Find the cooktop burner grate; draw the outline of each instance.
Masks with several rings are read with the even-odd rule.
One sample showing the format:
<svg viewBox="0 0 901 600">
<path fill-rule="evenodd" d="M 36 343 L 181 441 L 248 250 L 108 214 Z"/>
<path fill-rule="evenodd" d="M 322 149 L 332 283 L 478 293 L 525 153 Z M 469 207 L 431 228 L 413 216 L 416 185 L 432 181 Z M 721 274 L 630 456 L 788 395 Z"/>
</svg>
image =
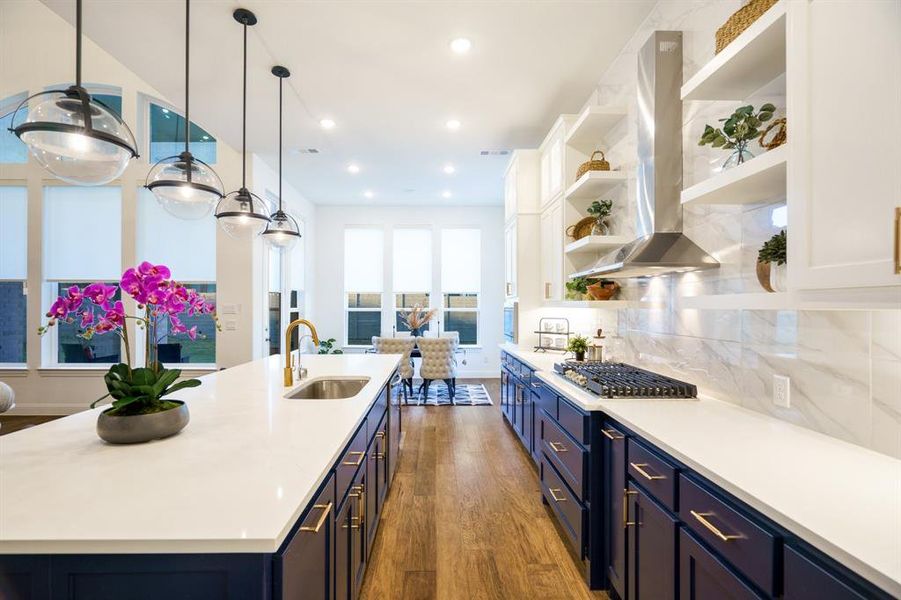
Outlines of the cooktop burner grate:
<svg viewBox="0 0 901 600">
<path fill-rule="evenodd" d="M 587 362 L 566 361 L 554 365 L 555 370 L 577 384 L 603 397 L 615 398 L 641 397 L 646 398 L 696 398 L 697 390 L 695 385 L 664 376 L 623 363 Z"/>
</svg>

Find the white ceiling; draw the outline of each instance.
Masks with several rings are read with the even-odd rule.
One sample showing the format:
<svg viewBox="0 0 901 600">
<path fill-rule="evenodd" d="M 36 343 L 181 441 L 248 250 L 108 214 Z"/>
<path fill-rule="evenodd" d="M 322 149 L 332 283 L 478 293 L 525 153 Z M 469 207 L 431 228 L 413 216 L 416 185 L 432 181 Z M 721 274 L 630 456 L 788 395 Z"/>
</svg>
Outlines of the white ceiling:
<svg viewBox="0 0 901 600">
<path fill-rule="evenodd" d="M 653 6 L 655 0 L 539 1 L 384 1 L 196 0 L 192 4 L 192 119 L 221 139 L 240 148 L 241 28 L 232 18 L 234 8 L 250 8 L 260 20 L 250 34 L 248 147 L 274 165 L 277 148 L 277 81 L 269 69 L 278 63 L 290 68 L 285 107 L 285 177 L 312 201 L 322 204 L 500 204 L 505 156 L 482 157 L 479 151 L 536 147 L 558 114 L 578 111 L 606 68 Z M 84 33 L 180 106 L 183 98 L 184 3 L 180 0 L 84 0 Z M 74 22 L 73 0 L 42 0 L 57 13 Z M 462 57 L 451 52 L 448 42 L 461 35 L 472 39 L 472 50 Z M 318 125 L 322 117 L 334 118 L 338 127 L 324 132 Z M 458 132 L 447 131 L 445 121 L 458 118 L 463 124 Z M 296 154 L 296 148 L 319 148 L 319 155 Z M 360 165 L 360 173 L 352 176 L 345 169 L 350 161 Z M 443 174 L 442 166 L 449 162 L 457 168 L 455 175 Z M 368 188 L 376 194 L 370 201 L 361 194 Z M 84 66 L 86 80 L 91 80 L 91 65 Z M 442 190 L 452 191 L 452 199 L 442 199 Z"/>
</svg>

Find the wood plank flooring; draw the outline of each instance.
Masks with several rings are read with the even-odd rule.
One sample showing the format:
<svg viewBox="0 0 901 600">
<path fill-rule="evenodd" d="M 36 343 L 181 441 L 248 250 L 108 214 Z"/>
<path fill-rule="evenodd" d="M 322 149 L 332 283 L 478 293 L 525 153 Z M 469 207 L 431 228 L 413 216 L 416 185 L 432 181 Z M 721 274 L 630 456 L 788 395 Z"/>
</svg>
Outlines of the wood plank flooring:
<svg viewBox="0 0 901 600">
<path fill-rule="evenodd" d="M 535 469 L 512 430 L 504 423 L 499 406 L 499 380 L 483 380 L 495 404 L 490 407 L 404 407 L 402 421 L 404 430 L 403 447 L 393 487 L 386 502 L 362 592 L 364 600 L 399 599 L 403 600 L 606 599 L 606 594 L 589 591 L 541 502 L 539 480 Z"/>
</svg>

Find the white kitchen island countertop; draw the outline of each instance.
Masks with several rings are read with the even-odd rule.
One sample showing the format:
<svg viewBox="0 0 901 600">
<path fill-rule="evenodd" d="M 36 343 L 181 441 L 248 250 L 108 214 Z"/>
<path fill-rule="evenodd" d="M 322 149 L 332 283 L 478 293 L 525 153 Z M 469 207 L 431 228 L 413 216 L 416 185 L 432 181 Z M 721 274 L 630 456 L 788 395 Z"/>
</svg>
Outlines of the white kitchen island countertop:
<svg viewBox="0 0 901 600">
<path fill-rule="evenodd" d="M 562 360 L 562 354 L 539 353 L 506 343 L 500 347 L 536 370 L 537 377 L 584 410 L 603 412 L 766 516 L 894 596 L 901 597 L 901 460 L 723 401 L 701 396 L 698 400 L 644 399 L 602 400 L 553 372 L 553 364 Z"/>
<path fill-rule="evenodd" d="M 399 363 L 400 355 L 342 355 L 304 355 L 302 361 L 310 376 L 363 376 L 371 378 L 358 395 L 344 400 L 285 400 L 281 356 L 272 356 L 201 377 L 203 385 L 176 393 L 175 397 L 188 402 L 192 421 L 175 437 L 140 445 L 114 446 L 105 443 L 96 436 L 95 423 L 101 407 L 0 437 L 0 554 L 93 553 L 149 553 L 276 552 Z"/>
</svg>

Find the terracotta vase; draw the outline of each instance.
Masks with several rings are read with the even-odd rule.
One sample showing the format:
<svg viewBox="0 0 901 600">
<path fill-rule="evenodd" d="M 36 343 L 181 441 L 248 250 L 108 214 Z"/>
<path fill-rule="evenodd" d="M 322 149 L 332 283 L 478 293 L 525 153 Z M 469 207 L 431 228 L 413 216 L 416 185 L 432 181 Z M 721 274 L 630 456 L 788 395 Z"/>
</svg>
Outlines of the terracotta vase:
<svg viewBox="0 0 901 600">
<path fill-rule="evenodd" d="M 781 265 L 770 263 L 764 263 L 758 262 L 756 266 L 756 272 L 758 280 L 762 287 L 768 292 L 782 292 L 786 290 L 786 265 Z"/>
<path fill-rule="evenodd" d="M 587 288 L 589 296 L 594 300 L 601 301 L 611 300 L 620 290 L 620 284 L 614 281 L 604 283 L 600 282 L 590 285 Z"/>
</svg>

